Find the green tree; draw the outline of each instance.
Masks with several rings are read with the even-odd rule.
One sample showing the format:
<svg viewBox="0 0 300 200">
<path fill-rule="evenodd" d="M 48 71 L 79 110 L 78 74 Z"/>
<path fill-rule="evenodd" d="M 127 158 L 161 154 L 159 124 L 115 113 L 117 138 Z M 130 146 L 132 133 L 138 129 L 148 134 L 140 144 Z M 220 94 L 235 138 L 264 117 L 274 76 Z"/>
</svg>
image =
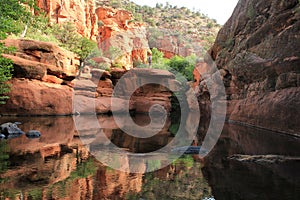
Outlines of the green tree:
<svg viewBox="0 0 300 200">
<path fill-rule="evenodd" d="M 158 63 L 163 59 L 164 53 L 160 51 L 156 48 L 153 48 L 152 51 L 152 62 L 154 63 Z"/>
<path fill-rule="evenodd" d="M 21 32 L 25 25 L 30 20 L 31 14 L 22 4 L 26 4 L 31 7 L 34 5 L 33 0 L 0 0 L 0 40 L 6 39 L 8 35 L 13 34 L 17 34 Z M 0 103 L 3 104 L 8 97 L 4 95 L 9 92 L 10 87 L 7 83 L 8 80 L 11 79 L 11 72 L 13 68 L 13 64 L 12 61 L 3 57 L 2 54 L 10 52 L 13 49 L 5 47 L 4 42 L 0 43 Z"/>
<path fill-rule="evenodd" d="M 59 42 L 61 42 L 61 46 L 77 54 L 80 57 L 81 65 L 84 61 L 88 56 L 97 46 L 96 42 L 94 42 L 78 34 L 76 28 L 74 24 L 70 22 L 68 22 L 58 26 L 54 27 L 54 29 L 53 33 Z"/>
<path fill-rule="evenodd" d="M 157 69 L 161 69 L 168 70 L 169 66 L 168 65 L 168 59 L 164 58 L 164 53 L 160 51 L 156 48 L 153 48 L 152 51 L 152 68 Z"/>
<path fill-rule="evenodd" d="M 77 46 L 73 51 L 80 57 L 81 64 L 87 58 L 92 51 L 93 49 L 97 48 L 97 43 L 84 37 L 83 37 L 79 39 Z"/>
<path fill-rule="evenodd" d="M 35 1 L 31 0 L 0 0 L 0 39 L 4 39 L 8 36 L 7 35 L 20 33 L 22 30 L 24 26 L 24 24 L 28 23 L 31 17 L 31 13 L 27 10 L 25 6 L 21 5 L 22 4 L 20 3 L 29 5 L 31 8 L 34 4 L 32 3 Z"/>
<path fill-rule="evenodd" d="M 122 53 L 121 49 L 120 49 L 116 47 L 111 46 L 108 51 L 107 50 L 104 54 L 106 57 L 112 59 L 110 60 L 114 60 L 117 59 L 120 55 L 121 57 Z"/>
<path fill-rule="evenodd" d="M 169 65 L 171 69 L 171 70 L 175 70 L 178 74 L 179 73 L 185 77 L 188 81 L 192 81 L 193 79 L 193 71 L 196 60 L 196 57 L 194 56 L 187 57 L 185 58 L 179 56 L 175 56 L 169 61 Z"/>
<path fill-rule="evenodd" d="M 9 59 L 4 58 L 1 54 L 0 59 L 0 104 L 5 104 L 5 103 L 8 98 L 9 97 L 3 94 L 7 94 L 10 90 L 10 86 L 11 85 L 7 84 L 7 81 L 11 79 L 12 75 L 11 76 L 11 72 L 13 68 L 13 62 Z M 3 52 L 1 49 L 2 47 L 3 49 L 3 44 L 0 44 L 0 50 L 2 54 Z"/>
</svg>

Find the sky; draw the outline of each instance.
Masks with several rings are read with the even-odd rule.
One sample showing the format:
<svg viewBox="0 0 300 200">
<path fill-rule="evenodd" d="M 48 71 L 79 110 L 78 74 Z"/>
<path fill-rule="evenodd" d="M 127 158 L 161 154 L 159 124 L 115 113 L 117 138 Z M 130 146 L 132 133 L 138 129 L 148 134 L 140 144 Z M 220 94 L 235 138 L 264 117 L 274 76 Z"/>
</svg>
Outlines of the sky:
<svg viewBox="0 0 300 200">
<path fill-rule="evenodd" d="M 202 13 L 213 19 L 216 19 L 219 24 L 223 25 L 229 18 L 238 2 L 238 0 L 130 0 L 140 5 L 147 5 L 153 7 L 158 3 L 162 3 L 164 6 L 168 1 L 170 5 L 176 5 L 180 7 L 184 6 L 192 10 L 200 11 Z"/>
</svg>

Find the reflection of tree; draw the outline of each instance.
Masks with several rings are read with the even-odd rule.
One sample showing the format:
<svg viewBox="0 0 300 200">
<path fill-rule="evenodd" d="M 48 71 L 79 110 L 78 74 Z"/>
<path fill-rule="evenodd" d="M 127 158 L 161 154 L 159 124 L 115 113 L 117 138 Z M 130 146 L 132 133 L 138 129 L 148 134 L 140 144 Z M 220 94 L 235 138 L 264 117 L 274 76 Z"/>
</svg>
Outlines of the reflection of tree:
<svg viewBox="0 0 300 200">
<path fill-rule="evenodd" d="M 48 199 L 52 199 L 54 197 L 53 196 L 52 192 L 58 189 L 59 193 L 59 197 L 66 197 L 71 195 L 70 192 L 69 187 L 77 180 L 86 178 L 95 174 L 97 169 L 96 165 L 93 159 L 88 159 L 88 160 L 77 164 L 77 166 L 76 170 L 72 172 L 68 178 L 62 181 L 56 183 L 48 188 L 47 197 Z"/>
<path fill-rule="evenodd" d="M 143 187 L 141 193 L 137 194 L 128 194 L 127 199 L 186 199 L 204 199 L 212 197 L 211 190 L 208 184 L 204 178 L 201 172 L 202 165 L 200 163 L 194 162 L 194 159 L 190 156 L 183 156 L 172 164 L 166 168 L 162 169 L 158 171 L 145 174 L 143 182 Z"/>
<path fill-rule="evenodd" d="M 17 177 L 10 176 L 11 178 L 1 179 L 1 175 L 5 174 L 6 178 L 11 172 L 7 170 L 11 164 L 12 168 L 11 173 L 15 170 L 13 165 L 8 162 L 10 158 L 12 163 L 14 158 L 9 156 L 9 152 L 8 145 L 5 140 L 5 142 L 0 142 L 0 199 L 17 199 L 23 197 L 25 199 L 38 200 L 43 199 L 46 193 L 46 199 L 52 199 L 58 197 L 56 196 L 63 197 L 71 196 L 72 189 L 71 187 L 82 180 L 87 179 L 96 173 L 97 168 L 96 164 L 93 159 L 82 159 L 79 151 L 78 155 L 76 169 L 70 173 L 68 177 L 58 182 L 53 183 L 53 181 L 49 181 L 55 172 L 51 170 L 60 170 L 56 168 L 48 170 L 47 166 L 51 165 L 53 163 L 51 161 L 45 162 L 45 166 L 40 167 L 37 173 L 28 173 L 33 170 L 29 169 L 34 165 L 20 165 L 19 167 L 24 169 L 24 173 L 20 177 L 16 176 Z M 68 158 L 63 156 L 59 162 L 54 162 L 53 167 L 57 166 L 61 164 Z M 35 166 L 39 165 L 39 162 L 35 161 Z M 21 157 L 18 158 L 22 159 Z"/>
<path fill-rule="evenodd" d="M 8 169 L 10 163 L 9 162 L 9 147 L 7 143 L 7 141 L 0 141 L 0 182 L 1 185 L 6 183 L 8 180 L 7 178 L 3 178 L 1 175 L 3 175 Z M 8 191 L 10 190 L 1 189 L 0 192 L 0 199 L 2 199 L 5 197 L 10 197 L 12 200 L 15 196 L 16 192 Z"/>
<path fill-rule="evenodd" d="M 6 171 L 7 171 L 9 164 L 9 147 L 7 143 L 7 141 L 0 141 L 0 174 L 2 174 Z M 6 182 L 5 181 L 5 179 L 2 179 L 0 175 L 0 183 Z"/>
</svg>

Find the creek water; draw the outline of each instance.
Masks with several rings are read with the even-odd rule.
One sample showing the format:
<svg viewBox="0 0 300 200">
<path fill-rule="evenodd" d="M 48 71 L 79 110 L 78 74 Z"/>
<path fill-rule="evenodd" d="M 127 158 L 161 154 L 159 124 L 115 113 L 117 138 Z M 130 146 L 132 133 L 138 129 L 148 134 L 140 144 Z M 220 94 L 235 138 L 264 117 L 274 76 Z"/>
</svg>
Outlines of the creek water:
<svg viewBox="0 0 300 200">
<path fill-rule="evenodd" d="M 129 152 L 144 153 L 154 151 L 168 144 L 174 138 L 174 131 L 178 124 L 169 118 L 159 134 L 147 139 L 135 138 L 124 133 L 115 123 L 112 116 L 97 116 L 97 122 L 101 125 L 101 129 L 92 128 L 88 117 L 81 123 L 81 134 L 72 117 L 38 117 L 0 118 L 0 123 L 11 122 L 21 122 L 20 128 L 25 131 L 32 130 L 39 130 L 43 135 L 38 139 L 29 139 L 24 135 L 17 138 L 0 141 L 0 199 L 68 199 L 72 200 L 83 199 L 150 199 L 200 199 L 204 200 L 267 199 L 300 199 L 300 138 L 232 124 L 225 124 L 221 136 L 213 150 L 204 158 L 200 159 L 198 155 L 184 155 L 162 168 L 162 160 L 151 160 L 146 167 L 143 162 L 134 163 L 136 168 L 143 169 L 150 166 L 159 168 L 159 170 L 145 173 L 129 173 L 115 170 L 99 161 L 91 151 L 109 143 L 102 137 L 107 137 L 115 145 Z M 111 156 L 110 160 L 114 160 L 122 165 L 129 166 L 131 161 L 126 157 Z M 138 115 L 133 118 L 136 123 L 141 125 L 149 123 L 148 116 Z"/>
</svg>

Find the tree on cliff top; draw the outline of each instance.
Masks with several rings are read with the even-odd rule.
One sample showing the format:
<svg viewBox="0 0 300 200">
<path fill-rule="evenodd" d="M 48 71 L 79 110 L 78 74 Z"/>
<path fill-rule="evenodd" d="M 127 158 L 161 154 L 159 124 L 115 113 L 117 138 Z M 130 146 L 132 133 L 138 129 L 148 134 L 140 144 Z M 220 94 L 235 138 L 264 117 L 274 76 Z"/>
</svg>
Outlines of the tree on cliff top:
<svg viewBox="0 0 300 200">
<path fill-rule="evenodd" d="M 81 65 L 88 56 L 97 46 L 96 42 L 93 41 L 79 35 L 74 24 L 70 22 L 66 22 L 61 25 L 54 26 L 54 30 L 53 33 L 57 40 L 61 43 L 60 46 L 64 47 L 64 48 L 73 52 L 77 54 L 80 57 Z"/>
<path fill-rule="evenodd" d="M 31 13 L 21 4 L 25 4 L 33 7 L 34 1 L 32 0 L 0 0 L 0 40 L 5 40 L 8 35 L 20 33 L 22 30 L 21 24 L 28 23 L 26 22 L 30 19 Z M 10 87 L 6 82 L 11 78 L 11 72 L 13 68 L 13 64 L 11 60 L 7 59 L 2 56 L 3 53 L 8 53 L 12 51 L 12 48 L 5 47 L 5 45 L 0 41 L 0 104 L 4 104 L 8 97 L 3 94 L 8 94 Z"/>
</svg>

